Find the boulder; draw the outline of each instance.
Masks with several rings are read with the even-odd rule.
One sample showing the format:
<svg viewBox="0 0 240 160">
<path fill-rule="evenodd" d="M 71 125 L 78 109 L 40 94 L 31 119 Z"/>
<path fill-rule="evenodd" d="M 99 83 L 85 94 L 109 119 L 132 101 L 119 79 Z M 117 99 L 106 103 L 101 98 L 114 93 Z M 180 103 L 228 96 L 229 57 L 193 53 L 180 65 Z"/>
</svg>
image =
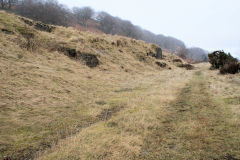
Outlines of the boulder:
<svg viewBox="0 0 240 160">
<path fill-rule="evenodd" d="M 84 62 L 84 64 L 91 68 L 97 67 L 99 65 L 99 61 L 96 55 L 92 54 L 88 54 L 82 53 L 79 51 L 78 50 L 77 59 L 78 59 Z"/>
<path fill-rule="evenodd" d="M 159 47 L 157 48 L 156 49 L 156 59 L 162 59 L 163 57 L 162 53 L 162 49 Z"/>
</svg>

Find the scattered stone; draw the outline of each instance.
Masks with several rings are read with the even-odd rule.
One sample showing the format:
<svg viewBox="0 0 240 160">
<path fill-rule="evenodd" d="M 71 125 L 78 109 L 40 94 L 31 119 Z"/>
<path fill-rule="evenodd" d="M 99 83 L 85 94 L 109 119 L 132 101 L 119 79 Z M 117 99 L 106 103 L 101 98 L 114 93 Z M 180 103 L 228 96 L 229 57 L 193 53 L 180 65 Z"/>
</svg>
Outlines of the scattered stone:
<svg viewBox="0 0 240 160">
<path fill-rule="evenodd" d="M 160 67 L 164 68 L 168 65 L 166 63 L 162 62 L 154 62 Z"/>
<path fill-rule="evenodd" d="M 14 32 L 7 29 L 2 29 L 0 30 L 6 34 L 13 35 L 14 33 Z"/>
<path fill-rule="evenodd" d="M 152 51 L 148 51 L 147 56 L 156 57 L 156 53 L 155 55 Z"/>
<path fill-rule="evenodd" d="M 33 26 L 35 24 L 33 22 L 27 19 L 21 17 L 20 20 L 22 20 L 22 21 L 30 26 Z"/>
<path fill-rule="evenodd" d="M 35 28 L 42 31 L 49 32 L 49 33 L 53 31 L 55 28 L 56 27 L 52 26 L 39 22 L 38 22 L 34 25 L 35 27 Z"/>
</svg>

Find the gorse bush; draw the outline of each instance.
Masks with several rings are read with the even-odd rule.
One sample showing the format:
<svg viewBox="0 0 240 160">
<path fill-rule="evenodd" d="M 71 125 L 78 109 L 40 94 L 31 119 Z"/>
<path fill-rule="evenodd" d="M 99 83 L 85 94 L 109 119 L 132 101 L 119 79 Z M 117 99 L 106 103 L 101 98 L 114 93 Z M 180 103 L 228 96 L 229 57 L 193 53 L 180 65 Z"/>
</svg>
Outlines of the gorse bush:
<svg viewBox="0 0 240 160">
<path fill-rule="evenodd" d="M 240 67 L 238 60 L 236 58 L 232 57 L 230 53 L 228 53 L 228 54 L 223 51 L 215 51 L 208 55 L 209 59 L 209 62 L 212 64 L 211 69 L 220 69 L 220 73 L 222 74 L 231 73 L 229 74 L 234 74 L 239 72 L 239 65 Z"/>
</svg>

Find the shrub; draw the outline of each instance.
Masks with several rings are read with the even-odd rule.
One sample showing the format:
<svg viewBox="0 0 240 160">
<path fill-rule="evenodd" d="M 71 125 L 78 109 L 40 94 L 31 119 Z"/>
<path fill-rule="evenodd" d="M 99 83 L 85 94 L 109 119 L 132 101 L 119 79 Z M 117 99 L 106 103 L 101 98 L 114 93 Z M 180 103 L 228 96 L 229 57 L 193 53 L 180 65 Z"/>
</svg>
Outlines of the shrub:
<svg viewBox="0 0 240 160">
<path fill-rule="evenodd" d="M 210 62 L 212 66 L 210 67 L 213 69 L 218 69 L 222 67 L 226 64 L 231 63 L 229 62 L 233 62 L 237 63 L 239 61 L 236 58 L 232 57 L 230 53 L 227 54 L 223 51 L 214 51 L 214 52 L 208 55 L 209 59 L 209 63 Z"/>
<path fill-rule="evenodd" d="M 240 70 L 240 64 L 236 62 L 231 62 L 227 64 L 226 64 L 220 69 L 220 73 L 223 74 L 228 74 L 226 73 L 234 74 L 238 73 Z"/>
</svg>

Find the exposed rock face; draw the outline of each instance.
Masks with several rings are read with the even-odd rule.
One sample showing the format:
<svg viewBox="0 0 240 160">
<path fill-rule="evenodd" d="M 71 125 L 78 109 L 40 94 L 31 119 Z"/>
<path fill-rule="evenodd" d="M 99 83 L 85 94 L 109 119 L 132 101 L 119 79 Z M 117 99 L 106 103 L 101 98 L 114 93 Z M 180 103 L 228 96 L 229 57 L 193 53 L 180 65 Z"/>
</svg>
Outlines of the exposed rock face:
<svg viewBox="0 0 240 160">
<path fill-rule="evenodd" d="M 87 53 L 80 53 L 82 52 L 75 50 L 77 49 L 62 47 L 58 50 L 65 53 L 65 55 L 70 56 L 68 57 L 74 58 L 78 60 L 80 60 L 86 65 L 91 68 L 97 67 L 99 65 L 99 61 L 96 55 Z"/>
<path fill-rule="evenodd" d="M 162 59 L 163 58 L 162 53 L 162 49 L 160 48 L 156 48 L 156 59 Z"/>
<path fill-rule="evenodd" d="M 47 32 L 51 32 L 56 28 L 54 27 L 49 25 L 39 22 L 37 22 L 34 26 L 36 29 Z"/>
</svg>

